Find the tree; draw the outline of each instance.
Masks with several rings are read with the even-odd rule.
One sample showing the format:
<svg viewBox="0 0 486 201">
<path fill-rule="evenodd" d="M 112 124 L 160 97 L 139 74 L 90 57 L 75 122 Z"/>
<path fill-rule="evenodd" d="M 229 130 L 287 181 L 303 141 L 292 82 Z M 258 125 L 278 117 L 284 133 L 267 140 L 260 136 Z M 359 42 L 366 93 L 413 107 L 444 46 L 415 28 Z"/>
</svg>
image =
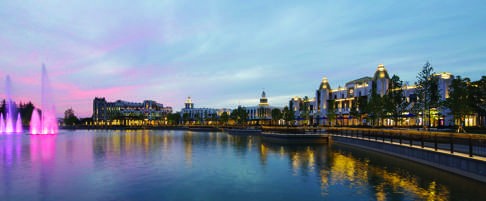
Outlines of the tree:
<svg viewBox="0 0 486 201">
<path fill-rule="evenodd" d="M 356 118 L 358 117 L 360 112 L 358 110 L 358 103 L 359 105 L 358 101 L 357 96 L 354 100 L 350 109 L 350 119 L 352 118 Z"/>
<path fill-rule="evenodd" d="M 309 124 L 309 120 L 310 114 L 309 116 L 310 110 L 309 112 L 310 102 L 308 96 L 305 96 L 303 100 L 303 101 L 300 102 L 300 118 L 304 119 L 304 125 L 308 125 Z"/>
<path fill-rule="evenodd" d="M 480 121 L 486 117 L 486 76 L 482 76 L 480 80 L 475 81 L 468 85 L 469 97 L 469 104 L 475 113 L 477 113 L 480 117 L 481 118 L 477 118 L 477 125 L 481 125 Z"/>
<path fill-rule="evenodd" d="M 327 118 L 330 126 L 333 126 L 332 123 L 336 118 L 335 105 L 335 100 L 330 100 L 328 101 Z"/>
<path fill-rule="evenodd" d="M 183 124 L 187 124 L 190 120 L 190 116 L 189 113 L 183 113 L 182 117 L 183 123 Z"/>
<path fill-rule="evenodd" d="M 360 124 L 362 124 L 363 120 L 363 116 L 367 114 L 368 108 L 368 100 L 367 96 L 361 96 L 359 97 L 358 98 L 358 102 L 357 100 L 358 105 L 357 106 L 359 113 Z"/>
<path fill-rule="evenodd" d="M 229 117 L 228 112 L 223 112 L 220 117 L 219 119 L 220 123 L 223 123 L 221 124 L 226 125 L 228 123 L 229 119 Z"/>
<path fill-rule="evenodd" d="M 219 123 L 217 113 L 211 113 L 210 116 L 209 120 L 211 121 L 211 124 L 218 124 Z"/>
<path fill-rule="evenodd" d="M 377 93 L 377 89 L 376 82 L 372 82 L 371 96 L 368 104 L 367 111 L 371 120 L 372 127 L 373 126 L 379 126 L 381 121 L 381 119 L 384 115 L 383 98 Z"/>
<path fill-rule="evenodd" d="M 271 112 L 272 120 L 275 122 L 273 123 L 278 122 L 278 120 L 282 119 L 282 113 L 280 109 L 276 108 L 274 108 L 274 110 L 273 108 Z"/>
<path fill-rule="evenodd" d="M 168 123 L 172 125 L 178 125 L 181 119 L 181 114 L 178 112 L 174 113 L 172 113 L 168 114 L 167 119 L 168 119 Z"/>
<path fill-rule="evenodd" d="M 75 114 L 73 109 L 71 108 L 67 109 L 64 113 L 64 121 L 65 125 L 76 125 L 79 121 L 79 120 Z"/>
<path fill-rule="evenodd" d="M 473 107 L 471 107 L 471 104 L 467 104 L 469 101 L 469 91 L 468 85 L 470 85 L 470 81 L 469 78 L 462 79 L 459 75 L 458 77 L 452 80 L 450 87 L 449 97 L 445 100 L 443 105 L 449 109 L 451 115 L 453 115 L 455 120 L 459 122 L 457 132 L 465 132 L 463 126 L 464 121 L 466 115 L 473 113 Z"/>
<path fill-rule="evenodd" d="M 386 113 L 390 114 L 394 121 L 395 126 L 397 126 L 400 118 L 402 114 L 406 109 L 407 105 L 407 103 L 403 94 L 403 88 L 402 90 L 403 82 L 397 75 L 393 75 L 389 83 L 388 91 L 386 95 L 385 96 L 384 101 L 385 109 Z"/>
<path fill-rule="evenodd" d="M 291 108 L 290 110 L 289 107 L 285 106 L 283 110 L 283 116 L 284 120 L 288 126 L 290 121 L 291 123 L 294 119 L 294 112 Z"/>
<path fill-rule="evenodd" d="M 238 107 L 235 111 L 234 109 L 230 115 L 230 118 L 235 121 L 238 125 L 242 125 L 247 123 L 248 119 L 248 113 L 244 107 L 238 106 Z"/>
<path fill-rule="evenodd" d="M 19 108 L 22 119 L 22 124 L 25 125 L 29 125 L 30 123 L 31 118 L 33 111 L 35 108 L 31 101 L 26 104 L 20 104 Z"/>
<path fill-rule="evenodd" d="M 6 110 L 6 101 L 7 100 L 3 99 L 0 106 L 0 113 L 4 114 Z"/>
<path fill-rule="evenodd" d="M 438 80 L 436 76 L 434 76 L 434 71 L 432 65 L 428 62 L 426 62 L 423 67 L 422 71 L 417 75 L 417 82 L 415 83 L 416 87 L 416 93 L 418 97 L 417 103 L 413 105 L 422 113 L 423 126 L 429 128 L 430 128 L 431 124 L 430 120 L 431 118 L 431 111 L 433 107 L 438 107 L 439 99 Z"/>
<path fill-rule="evenodd" d="M 196 113 L 194 116 L 195 124 L 202 124 L 203 120 L 203 117 L 201 113 Z"/>
</svg>

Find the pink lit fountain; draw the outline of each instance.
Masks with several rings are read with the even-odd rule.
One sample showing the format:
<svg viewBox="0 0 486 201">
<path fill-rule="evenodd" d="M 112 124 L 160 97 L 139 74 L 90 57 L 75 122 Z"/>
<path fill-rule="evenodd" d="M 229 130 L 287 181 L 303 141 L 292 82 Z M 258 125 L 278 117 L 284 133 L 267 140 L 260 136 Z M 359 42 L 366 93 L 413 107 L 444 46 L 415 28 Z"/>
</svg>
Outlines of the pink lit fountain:
<svg viewBox="0 0 486 201">
<path fill-rule="evenodd" d="M 58 134 L 58 127 L 57 120 L 55 116 L 55 108 L 48 77 L 46 69 L 44 65 L 42 66 L 41 99 L 42 103 L 40 109 L 37 108 L 33 111 L 30 124 L 30 133 L 34 135 L 43 134 Z"/>
<path fill-rule="evenodd" d="M 5 119 L 3 115 L 4 114 L 0 114 L 0 133 L 20 133 L 23 131 L 22 126 L 22 121 L 20 115 L 20 113 L 16 114 L 17 110 L 15 103 L 12 100 L 11 96 L 12 92 L 11 78 L 8 75 L 6 78 L 6 90 L 5 111 Z"/>
</svg>

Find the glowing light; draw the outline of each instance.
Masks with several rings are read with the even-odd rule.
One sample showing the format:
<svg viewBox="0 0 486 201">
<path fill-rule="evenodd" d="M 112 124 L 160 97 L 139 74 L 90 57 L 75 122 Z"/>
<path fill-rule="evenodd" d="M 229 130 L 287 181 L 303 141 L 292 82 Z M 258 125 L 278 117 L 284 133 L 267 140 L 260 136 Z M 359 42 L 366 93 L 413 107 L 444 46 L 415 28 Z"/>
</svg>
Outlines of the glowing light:
<svg viewBox="0 0 486 201">
<path fill-rule="evenodd" d="M 12 85 L 11 80 L 9 76 L 7 76 L 6 79 L 6 97 L 5 104 L 6 102 L 5 109 L 5 120 L 3 115 L 4 114 L 0 115 L 0 133 L 11 133 L 22 132 L 22 127 L 21 123 L 22 121 L 19 114 L 15 120 L 16 109 L 17 110 L 15 103 L 14 103 L 11 98 L 12 92 Z"/>
<path fill-rule="evenodd" d="M 47 72 L 45 67 L 43 64 L 42 68 L 41 97 L 42 102 L 41 115 L 39 115 L 38 109 L 34 109 L 31 120 L 30 130 L 31 134 L 57 134 L 58 130 L 57 120 L 55 116 L 55 109 L 52 98 L 52 94 L 50 94 L 50 90 L 49 81 L 47 76 Z"/>
</svg>

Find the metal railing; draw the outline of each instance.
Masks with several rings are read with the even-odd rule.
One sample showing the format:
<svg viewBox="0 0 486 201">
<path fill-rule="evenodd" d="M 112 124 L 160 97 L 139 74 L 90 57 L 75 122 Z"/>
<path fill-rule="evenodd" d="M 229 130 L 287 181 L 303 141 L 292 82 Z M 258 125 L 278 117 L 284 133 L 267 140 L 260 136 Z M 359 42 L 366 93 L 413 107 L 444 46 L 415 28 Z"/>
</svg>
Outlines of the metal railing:
<svg viewBox="0 0 486 201">
<path fill-rule="evenodd" d="M 327 134 L 326 130 L 321 128 L 322 127 L 274 127 L 264 126 L 263 128 L 262 126 L 262 131 L 265 132 L 277 133 L 286 134 Z"/>
<path fill-rule="evenodd" d="M 477 156 L 486 157 L 486 136 L 475 134 L 464 134 L 441 132 L 433 132 L 409 130 L 398 130 L 376 129 L 346 128 L 328 128 L 327 132 L 333 135 L 357 138 L 370 141 L 395 144 L 405 146 L 443 152 L 447 152 L 452 154 L 459 153 L 471 157 Z"/>
</svg>

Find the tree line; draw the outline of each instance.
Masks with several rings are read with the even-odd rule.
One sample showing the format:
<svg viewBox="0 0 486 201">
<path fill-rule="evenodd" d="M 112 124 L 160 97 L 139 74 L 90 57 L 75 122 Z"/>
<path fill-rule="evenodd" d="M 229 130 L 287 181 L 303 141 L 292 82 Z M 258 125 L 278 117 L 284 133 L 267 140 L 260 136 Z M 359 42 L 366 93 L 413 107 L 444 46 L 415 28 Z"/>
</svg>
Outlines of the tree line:
<svg viewBox="0 0 486 201">
<path fill-rule="evenodd" d="M 25 126 L 29 126 L 32 114 L 32 113 L 35 107 L 34 107 L 33 103 L 29 102 L 25 103 L 20 102 L 17 106 L 16 104 L 17 109 L 16 113 L 20 113 L 22 120 L 22 125 Z M 5 119 L 6 117 L 7 103 L 5 99 L 4 98 L 1 102 L 0 107 L 0 113 L 2 113 Z M 16 117 L 17 116 L 13 117 L 16 118 Z"/>
</svg>

